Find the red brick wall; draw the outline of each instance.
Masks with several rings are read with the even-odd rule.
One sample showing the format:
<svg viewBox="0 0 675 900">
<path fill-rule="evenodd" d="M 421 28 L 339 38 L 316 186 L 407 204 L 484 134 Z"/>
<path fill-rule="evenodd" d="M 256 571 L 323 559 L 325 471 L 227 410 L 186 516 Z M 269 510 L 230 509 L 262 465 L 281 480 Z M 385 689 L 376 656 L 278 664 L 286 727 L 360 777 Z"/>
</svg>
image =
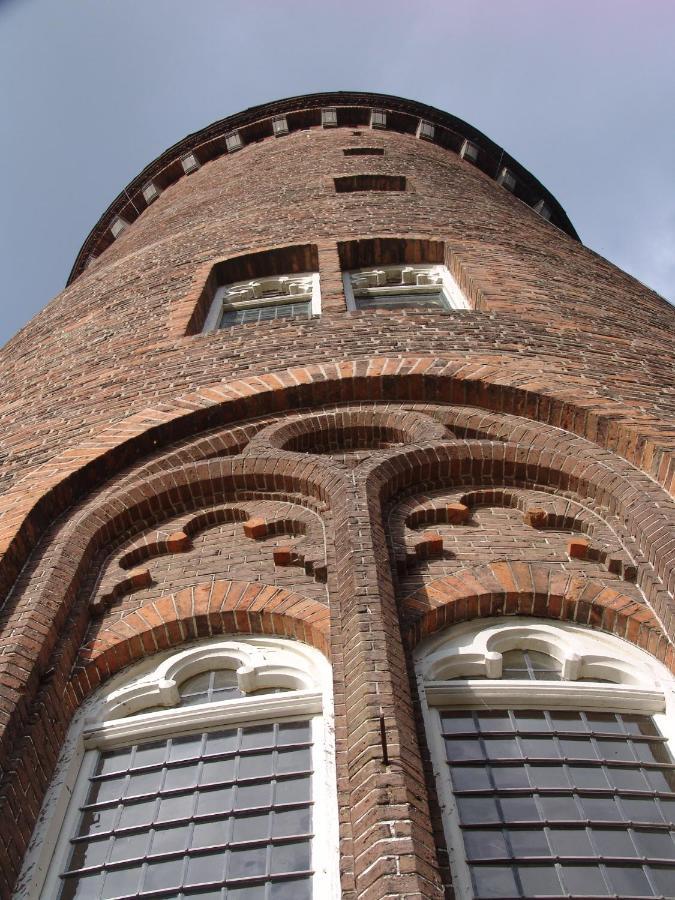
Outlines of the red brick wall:
<svg viewBox="0 0 675 900">
<path fill-rule="evenodd" d="M 422 635 L 468 617 L 513 612 L 573 619 L 635 641 L 673 668 L 675 562 L 672 443 L 672 311 L 664 301 L 552 226 L 451 151 L 400 133 L 311 128 L 222 157 L 172 185 L 97 261 L 8 344 L 1 355 L 5 401 L 0 411 L 4 457 L 0 518 L 2 613 L 0 701 L 0 896 L 8 897 L 73 711 L 90 691 L 129 661 L 200 635 L 237 631 L 286 634 L 319 646 L 334 666 L 343 891 L 345 898 L 438 897 L 450 889 L 442 833 L 410 681 L 410 649 Z M 323 299 L 322 318 L 242 327 L 209 335 L 185 334 L 213 267 L 236 256 L 289 245 L 317 247 Z M 392 253 L 411 261 L 438 247 L 475 308 L 451 313 L 346 313 L 338 255 Z M 407 191 L 335 193 L 333 177 L 371 172 L 406 176 Z M 344 156 L 343 148 L 358 145 L 384 147 L 384 156 Z M 459 502 L 469 508 L 465 522 L 450 521 L 443 509 Z M 384 717 L 389 765 L 384 765 L 379 717 Z M 443 540 L 428 538 L 429 552 L 415 547 L 430 530 Z M 361 246 L 349 242 L 374 237 L 396 239 Z"/>
</svg>

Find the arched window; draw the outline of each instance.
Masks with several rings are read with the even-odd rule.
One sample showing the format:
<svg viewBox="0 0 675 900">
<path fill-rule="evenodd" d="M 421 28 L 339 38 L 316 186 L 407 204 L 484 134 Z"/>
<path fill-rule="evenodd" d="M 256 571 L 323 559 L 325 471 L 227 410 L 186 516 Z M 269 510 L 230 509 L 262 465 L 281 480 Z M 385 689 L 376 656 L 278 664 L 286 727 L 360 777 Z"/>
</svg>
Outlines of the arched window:
<svg viewBox="0 0 675 900">
<path fill-rule="evenodd" d="M 297 642 L 271 638 L 238 638 L 205 641 L 186 649 L 147 660 L 115 678 L 81 710 L 74 723 L 21 876 L 17 897 L 67 900 L 139 898 L 199 898 L 203 900 L 299 900 L 322 896 L 337 897 L 337 816 L 331 729 L 330 668 L 319 652 Z"/>
<path fill-rule="evenodd" d="M 673 679 L 667 670 L 644 652 L 615 637 L 583 627 L 514 617 L 470 622 L 430 639 L 418 648 L 416 661 L 419 687 L 453 874 L 453 884 L 457 898 L 574 897 L 675 897 L 675 765 L 668 741 L 674 737 Z"/>
</svg>

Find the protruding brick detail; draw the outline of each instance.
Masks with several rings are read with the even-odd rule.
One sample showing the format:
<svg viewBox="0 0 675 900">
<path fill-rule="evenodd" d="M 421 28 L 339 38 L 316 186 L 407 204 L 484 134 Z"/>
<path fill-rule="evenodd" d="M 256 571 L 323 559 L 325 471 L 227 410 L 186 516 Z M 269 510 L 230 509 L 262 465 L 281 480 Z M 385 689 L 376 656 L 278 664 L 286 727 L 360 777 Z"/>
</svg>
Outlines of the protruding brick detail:
<svg viewBox="0 0 675 900">
<path fill-rule="evenodd" d="M 260 539 L 264 537 L 268 534 L 268 525 L 265 520 L 258 518 L 252 518 L 243 523 L 243 529 L 246 536 L 252 539 Z"/>
<path fill-rule="evenodd" d="M 433 558 L 442 556 L 443 552 L 443 537 L 437 532 L 428 531 L 422 535 L 415 545 L 415 551 L 418 558 L 423 559 Z"/>
<path fill-rule="evenodd" d="M 445 520 L 450 524 L 460 524 L 467 521 L 470 515 L 470 511 L 469 507 L 462 503 L 450 503 L 445 506 L 447 519 Z"/>
<path fill-rule="evenodd" d="M 290 546 L 285 545 L 273 548 L 273 558 L 275 565 L 282 567 L 291 566 L 294 554 L 293 548 Z"/>
<path fill-rule="evenodd" d="M 109 593 L 97 595 L 90 603 L 90 609 L 95 615 L 99 615 L 118 599 L 129 593 L 141 590 L 148 587 L 152 584 L 152 577 L 150 571 L 146 568 L 136 568 L 118 581 Z"/>
<path fill-rule="evenodd" d="M 575 538 L 568 543 L 568 554 L 571 558 L 584 559 L 588 557 L 590 548 L 590 542 L 582 538 Z"/>
<path fill-rule="evenodd" d="M 189 536 L 183 531 L 175 531 L 167 539 L 167 548 L 171 553 L 186 552 L 191 548 L 192 544 Z"/>
<path fill-rule="evenodd" d="M 544 528 L 547 524 L 549 515 L 547 511 L 541 508 L 534 507 L 526 510 L 524 517 L 524 522 L 534 528 Z"/>
</svg>

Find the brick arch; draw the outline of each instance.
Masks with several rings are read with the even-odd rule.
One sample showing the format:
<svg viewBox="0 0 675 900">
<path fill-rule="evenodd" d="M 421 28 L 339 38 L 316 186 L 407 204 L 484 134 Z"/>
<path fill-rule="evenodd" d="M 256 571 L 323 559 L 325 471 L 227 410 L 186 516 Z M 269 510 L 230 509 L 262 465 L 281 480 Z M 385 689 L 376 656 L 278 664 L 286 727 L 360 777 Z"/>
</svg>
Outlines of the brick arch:
<svg viewBox="0 0 675 900">
<path fill-rule="evenodd" d="M 663 621 L 671 623 L 675 608 L 671 593 L 675 580 L 675 547 L 672 540 L 672 530 L 675 523 L 675 505 L 669 497 L 643 474 L 631 469 L 623 460 L 584 446 L 576 438 L 558 435 L 550 445 L 536 446 L 523 439 L 523 445 L 482 441 L 462 441 L 401 449 L 383 460 L 374 459 L 365 477 L 373 504 L 383 509 L 388 502 L 416 491 L 481 483 L 485 486 L 539 488 L 590 501 L 605 514 L 615 517 L 626 537 L 630 537 L 632 552 L 640 561 L 638 572 L 639 584 Z"/>
<path fill-rule="evenodd" d="M 291 368 L 238 380 L 202 386 L 192 393 L 139 411 L 96 434 L 77 447 L 71 447 L 39 467 L 6 494 L 0 524 L 0 595 L 9 591 L 27 557 L 49 522 L 106 478 L 160 446 L 221 424 L 277 412 L 354 401 L 418 401 L 477 406 L 491 411 L 510 413 L 567 430 L 619 455 L 663 485 L 667 491 L 675 492 L 675 455 L 666 435 L 654 429 L 653 421 L 637 422 L 634 407 L 598 396 L 572 378 L 569 384 L 559 378 L 553 387 L 542 383 L 540 359 L 495 360 L 491 355 L 453 361 L 420 355 L 345 360 L 330 364 Z"/>
<path fill-rule="evenodd" d="M 319 409 L 294 416 L 289 416 L 260 430 L 250 442 L 248 452 L 266 448 L 306 453 L 318 453 L 331 452 L 328 447 L 331 441 L 338 445 L 341 439 L 354 442 L 354 449 L 376 450 L 390 443 L 410 444 L 454 438 L 445 426 L 432 417 L 418 411 L 382 409 L 376 406 L 364 408 L 346 406 L 329 410 Z"/>
<path fill-rule="evenodd" d="M 92 640 L 81 648 L 71 679 L 71 685 L 81 699 L 99 684 L 127 665 L 149 655 L 175 647 L 187 641 L 223 634 L 249 634 L 272 635 L 296 639 L 315 647 L 330 658 L 328 607 L 294 592 L 260 583 L 220 579 L 208 584 L 202 584 L 167 595 L 147 604 L 115 621 L 104 624 Z"/>
<path fill-rule="evenodd" d="M 428 636 L 458 623 L 477 618 L 505 615 L 523 615 L 567 621 L 598 628 L 625 639 L 650 653 L 675 672 L 675 649 L 650 609 L 624 594 L 594 580 L 567 573 L 551 571 L 549 567 L 531 563 L 498 561 L 491 564 L 470 568 L 436 580 L 406 598 L 403 607 L 409 623 L 405 631 L 406 642 L 412 647 Z"/>
</svg>

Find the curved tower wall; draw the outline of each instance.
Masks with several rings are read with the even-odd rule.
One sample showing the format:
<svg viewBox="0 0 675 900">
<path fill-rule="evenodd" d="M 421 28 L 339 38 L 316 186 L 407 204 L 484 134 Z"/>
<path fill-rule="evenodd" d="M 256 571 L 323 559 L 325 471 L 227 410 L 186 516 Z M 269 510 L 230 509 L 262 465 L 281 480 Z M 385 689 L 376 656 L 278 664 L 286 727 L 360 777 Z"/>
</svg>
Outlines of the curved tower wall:
<svg viewBox="0 0 675 900">
<path fill-rule="evenodd" d="M 410 674 L 410 651 L 425 634 L 456 621 L 506 610 L 562 617 L 608 630 L 644 647 L 672 668 L 673 508 L 673 312 L 664 300 L 580 244 L 562 209 L 540 184 L 479 132 L 438 111 L 396 98 L 341 94 L 300 98 L 248 111 L 186 139 L 150 166 L 112 205 L 87 240 L 67 287 L 2 350 L 0 542 L 3 607 L 0 759 L 3 765 L 3 896 L 9 895 L 73 711 L 96 686 L 133 659 L 198 635 L 235 631 L 291 634 L 320 648 L 333 662 L 335 689 L 344 897 L 437 896 L 449 879 L 446 851 Z M 215 289 L 224 280 L 307 269 L 319 271 L 322 314 L 201 333 Z M 467 299 L 468 309 L 347 311 L 342 277 L 345 268 L 444 262 Z M 457 562 L 412 562 L 420 535 L 395 521 L 402 504 L 429 503 L 429 497 L 475 509 L 476 541 L 441 531 Z M 205 530 L 191 519 L 237 500 L 251 518 L 303 520 L 304 564 L 284 568 L 226 517 Z M 548 521 L 589 536 L 590 546 L 575 563 L 563 541 L 550 559 L 534 537 L 527 510 L 543 508 Z M 406 190 L 336 191 L 335 178 L 367 175 L 404 177 Z M 168 533 L 187 532 L 191 548 L 178 575 L 165 540 Z M 466 138 L 479 147 L 477 165 L 457 153 Z M 184 176 L 179 157 L 191 150 L 202 165 Z M 388 110 L 387 128 L 370 128 L 371 108 Z M 337 108 L 337 127 L 322 127 L 321 108 Z M 273 137 L 271 120 L 285 115 L 290 133 Z M 513 192 L 498 182 L 505 163 L 517 182 Z M 244 147 L 228 153 L 224 138 L 237 130 Z M 431 141 L 417 136 L 420 119 L 435 125 Z M 152 180 L 160 195 L 148 206 L 141 191 Z M 381 721 L 386 732 L 389 764 L 382 767 Z M 508 549 L 489 550 L 505 532 L 513 536 Z M 120 560 L 134 552 L 136 583 Z M 128 223 L 114 241 L 110 229 L 120 215 Z M 534 211 L 543 197 L 552 221 Z M 153 554 L 135 551 L 140 543 L 156 546 Z"/>
</svg>

